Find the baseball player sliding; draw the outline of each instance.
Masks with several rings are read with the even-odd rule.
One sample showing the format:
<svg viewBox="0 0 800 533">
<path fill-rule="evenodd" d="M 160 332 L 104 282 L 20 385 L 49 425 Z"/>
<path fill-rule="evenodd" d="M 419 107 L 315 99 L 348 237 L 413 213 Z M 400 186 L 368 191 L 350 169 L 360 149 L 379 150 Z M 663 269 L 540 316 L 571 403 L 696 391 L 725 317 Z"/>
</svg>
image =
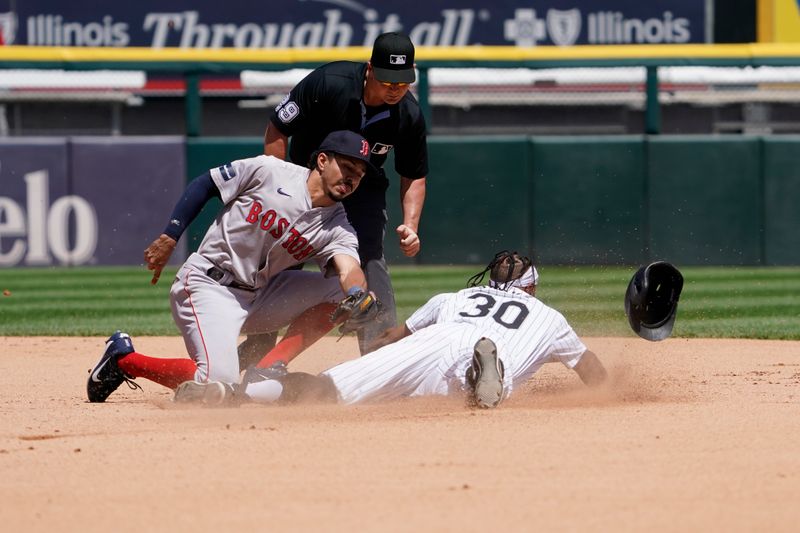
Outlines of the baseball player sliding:
<svg viewBox="0 0 800 533">
<path fill-rule="evenodd" d="M 210 404 L 251 400 L 259 402 L 314 400 L 338 401 L 346 404 L 411 396 L 444 395 L 466 392 L 474 405 L 484 408 L 495 407 L 517 387 L 529 379 L 546 362 L 559 361 L 575 371 L 586 385 L 599 384 L 607 378 L 606 371 L 595 354 L 588 350 L 561 314 L 534 298 L 539 275 L 530 260 L 515 253 L 500 252 L 485 270 L 470 279 L 470 287 L 455 293 L 436 295 L 411 316 L 404 325 L 386 331 L 376 342 L 378 349 L 360 358 L 340 364 L 316 376 L 303 373 L 287 373 L 284 366 L 278 365 L 268 369 L 250 368 L 245 372 L 241 385 L 232 387 L 224 383 L 190 381 L 180 385 L 175 392 L 175 401 L 199 401 Z M 487 271 L 491 271 L 489 286 L 479 286 Z"/>
<path fill-rule="evenodd" d="M 154 358 L 135 352 L 129 335 L 118 331 L 108 339 L 105 352 L 92 370 L 86 386 L 89 402 L 102 402 L 124 382 L 136 388 L 132 378 L 143 377 L 172 388 L 185 381 L 235 383 L 241 378 L 236 344 L 241 331 L 274 331 L 296 320 L 295 329 L 303 325 L 303 311 L 323 305 L 332 312 L 346 295 L 336 316 L 344 320 L 355 307 L 361 316 L 377 315 L 377 303 L 368 291 L 357 251 L 357 239 L 340 202 L 357 188 L 366 171 L 371 168 L 369 145 L 361 135 L 347 131 L 336 131 L 326 136 L 312 158 L 312 170 L 267 155 L 241 160 L 215 168 L 193 180 L 176 206 L 165 230 L 145 251 L 145 260 L 156 284 L 180 236 L 210 198 L 219 197 L 225 205 L 209 229 L 197 252 L 192 254 L 178 272 L 169 294 L 173 318 L 183 336 L 190 360 Z M 331 318 L 300 334 L 289 327 L 287 345 L 278 345 L 274 350 L 284 350 L 287 360 L 334 326 Z M 325 274 L 284 269 L 314 259 Z"/>
</svg>

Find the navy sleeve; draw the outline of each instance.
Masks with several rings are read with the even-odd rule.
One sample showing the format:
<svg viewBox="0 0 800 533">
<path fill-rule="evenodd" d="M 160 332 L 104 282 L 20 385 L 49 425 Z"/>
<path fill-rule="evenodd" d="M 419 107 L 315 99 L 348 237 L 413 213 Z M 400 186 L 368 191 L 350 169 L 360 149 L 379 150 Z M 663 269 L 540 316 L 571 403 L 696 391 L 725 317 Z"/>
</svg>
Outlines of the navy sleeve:
<svg viewBox="0 0 800 533">
<path fill-rule="evenodd" d="M 182 196 L 175 206 L 168 224 L 163 233 L 178 241 L 180 237 L 189 225 L 197 216 L 208 201 L 213 197 L 220 198 L 220 193 L 213 181 L 208 171 L 192 180 L 187 187 Z"/>
</svg>

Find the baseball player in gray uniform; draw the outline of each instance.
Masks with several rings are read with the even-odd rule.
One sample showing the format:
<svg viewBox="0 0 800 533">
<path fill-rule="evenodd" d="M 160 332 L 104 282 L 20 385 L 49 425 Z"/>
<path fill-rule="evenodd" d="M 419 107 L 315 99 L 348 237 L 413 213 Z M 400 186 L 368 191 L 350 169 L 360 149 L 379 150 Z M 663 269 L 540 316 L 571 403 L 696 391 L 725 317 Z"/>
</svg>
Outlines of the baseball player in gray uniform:
<svg viewBox="0 0 800 533">
<path fill-rule="evenodd" d="M 90 401 L 104 401 L 121 383 L 142 376 L 172 388 L 187 380 L 235 383 L 241 378 L 236 344 L 241 331 L 273 331 L 287 325 L 307 309 L 321 302 L 337 302 L 347 295 L 368 290 L 357 250 L 357 239 L 340 202 L 355 190 L 370 165 L 368 142 L 361 136 L 348 130 L 329 133 L 312 157 L 312 170 L 265 155 L 226 164 L 194 179 L 176 206 L 165 232 L 145 250 L 145 260 L 154 274 L 152 283 L 156 283 L 180 236 L 211 196 L 219 196 L 224 204 L 197 251 L 190 256 L 178 272 L 169 294 L 173 318 L 182 334 L 191 360 L 152 358 L 135 352 L 128 334 L 117 332 L 108 340 L 105 353 L 92 371 L 86 388 Z M 324 274 L 286 268 L 311 260 L 316 262 Z"/>
<path fill-rule="evenodd" d="M 412 396 L 461 394 L 465 392 L 476 406 L 484 408 L 494 407 L 530 378 L 544 363 L 557 361 L 574 370 L 586 384 L 598 384 L 606 379 L 606 372 L 596 355 L 588 350 L 562 315 L 534 297 L 539 275 L 530 260 L 515 253 L 501 252 L 485 271 L 472 278 L 470 287 L 455 293 L 436 295 L 413 314 L 404 325 L 386 331 L 377 342 L 380 348 L 360 358 L 342 363 L 316 376 L 302 373 L 287 373 L 281 365 L 268 369 L 248 369 L 240 386 L 227 393 L 221 385 L 213 383 L 181 385 L 176 392 L 176 400 L 181 396 L 201 399 L 207 403 L 219 403 L 236 396 L 260 402 L 288 402 L 306 399 L 338 401 L 347 404 Z M 478 286 L 489 269 L 491 273 L 489 286 Z"/>
</svg>

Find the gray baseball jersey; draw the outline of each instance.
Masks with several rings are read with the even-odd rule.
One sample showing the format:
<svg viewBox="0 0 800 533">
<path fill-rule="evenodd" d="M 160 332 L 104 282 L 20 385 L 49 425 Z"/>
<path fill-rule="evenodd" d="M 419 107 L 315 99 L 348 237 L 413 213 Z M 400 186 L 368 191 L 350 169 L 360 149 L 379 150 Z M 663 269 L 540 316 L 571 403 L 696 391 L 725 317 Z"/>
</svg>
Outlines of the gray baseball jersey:
<svg viewBox="0 0 800 533">
<path fill-rule="evenodd" d="M 312 208 L 307 185 L 310 170 L 270 156 L 258 157 L 236 161 L 212 170 L 211 177 L 220 191 L 224 207 L 209 229 L 197 252 L 192 254 L 178 272 L 170 292 L 170 302 L 174 320 L 183 335 L 187 351 L 197 365 L 196 379 L 200 381 L 212 380 L 233 383 L 239 380 L 238 338 L 241 333 L 265 333 L 286 326 L 306 309 L 323 302 L 338 302 L 343 296 L 337 276 L 326 277 L 321 273 L 284 269 L 312 259 L 324 270 L 335 255 L 347 255 L 358 261 L 357 239 L 341 205 Z M 210 269 L 216 268 L 216 276 L 210 275 Z"/>
<path fill-rule="evenodd" d="M 587 348 L 561 314 L 516 287 L 505 291 L 488 287 L 476 287 L 434 296 L 405 322 L 412 335 L 358 359 L 343 363 L 325 372 L 334 382 L 343 403 L 435 394 L 448 394 L 466 388 L 466 371 L 471 362 L 474 345 L 482 336 L 494 340 L 505 368 L 504 387 L 506 396 L 510 395 L 513 389 L 526 381 L 546 362 L 559 361 L 573 369 Z"/>
<path fill-rule="evenodd" d="M 340 202 L 328 207 L 312 208 L 306 183 L 310 170 L 271 156 L 262 156 L 239 160 L 211 170 L 211 177 L 218 188 L 225 207 L 212 224 L 197 252 L 222 269 L 231 272 L 238 283 L 255 288 L 263 287 L 276 273 L 313 258 L 323 270 L 333 256 L 339 254 L 349 255 L 360 261 L 357 252 L 357 239 Z"/>
</svg>

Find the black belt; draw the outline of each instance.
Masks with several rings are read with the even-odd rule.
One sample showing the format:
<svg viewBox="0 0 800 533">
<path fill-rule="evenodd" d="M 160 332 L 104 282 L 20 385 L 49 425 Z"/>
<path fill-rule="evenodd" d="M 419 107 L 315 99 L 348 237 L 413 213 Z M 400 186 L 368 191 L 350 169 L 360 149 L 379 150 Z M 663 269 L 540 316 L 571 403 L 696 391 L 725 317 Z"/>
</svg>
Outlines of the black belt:
<svg viewBox="0 0 800 533">
<path fill-rule="evenodd" d="M 226 272 L 218 267 L 213 266 L 207 270 L 206 274 L 212 279 L 218 282 L 224 278 Z M 233 280 L 227 284 L 227 286 L 241 290 L 254 291 L 254 288 L 250 286 L 244 285 L 234 280 Z"/>
</svg>

